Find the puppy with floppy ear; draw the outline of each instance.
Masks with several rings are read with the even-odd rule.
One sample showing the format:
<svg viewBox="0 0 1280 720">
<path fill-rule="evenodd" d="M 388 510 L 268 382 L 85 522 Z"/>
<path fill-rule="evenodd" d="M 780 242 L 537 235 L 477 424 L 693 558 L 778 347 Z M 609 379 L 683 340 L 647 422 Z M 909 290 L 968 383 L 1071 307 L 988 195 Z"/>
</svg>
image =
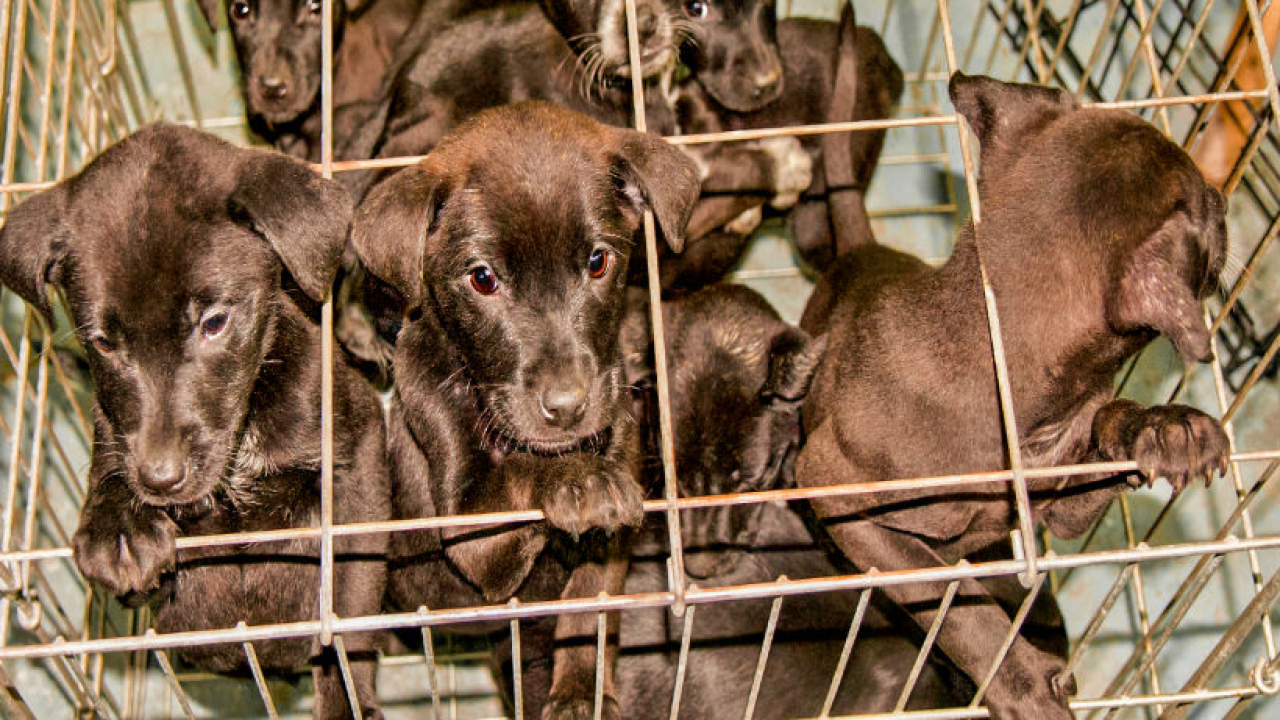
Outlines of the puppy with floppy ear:
<svg viewBox="0 0 1280 720">
<path fill-rule="evenodd" d="M 826 270 L 836 255 L 874 240 L 863 200 L 884 143 L 885 130 L 789 138 L 772 138 L 714 147 L 694 146 L 690 149 L 704 167 L 704 195 L 689 226 L 689 248 L 682 256 L 663 256 L 663 287 L 692 289 L 720 278 L 737 262 L 768 207 L 785 212 L 802 261 L 816 271 Z M 741 107 L 726 101 L 715 74 L 698 73 L 677 88 L 677 113 L 682 133 L 699 133 L 886 118 L 903 89 L 902 73 L 873 29 L 858 26 L 851 6 L 846 5 L 838 23 L 810 18 L 788 18 L 778 22 L 777 35 L 784 75 L 779 99 L 761 107 Z"/>
<path fill-rule="evenodd" d="M 75 562 L 85 576 L 126 601 L 155 603 L 155 629 L 167 633 L 297 621 L 318 618 L 319 549 L 314 539 L 175 551 L 175 538 L 318 525 L 320 506 L 320 330 L 294 299 L 313 305 L 327 295 L 346 240 L 352 204 L 341 187 L 282 155 L 236 148 L 209 135 L 176 126 L 152 125 L 114 145 L 74 176 L 15 207 L 0 235 L 0 280 L 49 316 L 48 287 L 61 288 L 97 388 L 89 489 L 72 542 Z M 385 519 L 390 515 L 382 413 L 377 397 L 352 370 L 334 367 L 334 520 L 341 523 Z M 385 582 L 385 536 L 353 536 L 335 541 L 334 612 L 344 617 L 377 613 Z M 308 637 L 257 644 L 263 667 L 286 673 L 312 660 L 318 718 L 349 718 L 351 708 L 333 655 Z M 347 638 L 357 702 L 365 717 L 379 717 L 374 687 L 375 637 L 360 633 Z M 181 648 L 183 659 L 218 673 L 244 670 L 244 653 L 235 644 Z"/>
<path fill-rule="evenodd" d="M 1177 405 L 1148 407 L 1113 396 L 1112 379 L 1125 361 L 1162 333 L 1188 362 L 1209 354 L 1209 337 L 1200 321 L 1200 303 L 1213 287 L 1226 253 L 1224 202 L 1182 150 L 1141 119 L 1117 110 L 1082 109 L 1066 91 L 957 75 L 951 79 L 951 98 L 981 141 L 981 223 L 962 230 L 951 258 L 936 270 L 909 256 L 876 245 L 844 255 L 818 291 L 802 325 L 812 331 L 826 327 L 832 342 L 803 411 L 808 441 L 798 460 L 797 480 L 803 486 L 998 470 L 1007 464 L 979 267 L 979 252 L 998 304 L 1023 461 L 1031 467 L 1113 460 L 1136 460 L 1139 472 L 1029 480 L 1035 518 L 1061 537 L 1083 533 L 1123 489 L 1164 476 L 1179 491 L 1194 477 L 1209 477 L 1226 464 L 1228 443 L 1218 421 L 1193 408 Z M 966 486 L 962 498 L 944 489 L 866 494 L 813 502 L 839 547 L 859 568 L 885 571 L 945 565 L 1004 541 L 1017 516 L 1007 486 Z M 1017 639 L 985 696 L 993 719 L 1071 718 L 1066 696 L 1071 685 L 1062 661 Z M 936 643 L 972 679 L 986 676 L 1010 625 L 982 586 L 966 580 Z M 884 589 L 925 628 L 932 622 L 946 583 L 914 583 Z"/>
<path fill-rule="evenodd" d="M 651 210 L 666 241 L 677 248 L 699 185 L 690 159 L 655 136 L 605 126 L 575 112 L 542 103 L 522 103 L 481 112 L 449 135 L 422 161 L 377 186 L 356 213 L 351 242 L 370 271 L 399 290 L 409 307 L 396 347 L 390 436 L 395 516 L 409 518 L 526 509 L 543 510 L 546 523 L 397 534 L 393 539 L 389 597 L 402 609 L 504 601 L 517 592 L 524 599 L 589 596 L 622 590 L 626 553 L 616 534 L 640 522 L 642 489 L 638 481 L 636 426 L 628 416 L 618 340 L 627 265 L 644 211 Z M 567 718 L 590 712 L 595 685 L 593 644 L 556 650 L 546 718 Z M 557 635 L 577 634 L 595 618 L 571 614 L 558 619 Z M 605 718 L 620 718 L 609 669 L 605 670 Z"/>
</svg>

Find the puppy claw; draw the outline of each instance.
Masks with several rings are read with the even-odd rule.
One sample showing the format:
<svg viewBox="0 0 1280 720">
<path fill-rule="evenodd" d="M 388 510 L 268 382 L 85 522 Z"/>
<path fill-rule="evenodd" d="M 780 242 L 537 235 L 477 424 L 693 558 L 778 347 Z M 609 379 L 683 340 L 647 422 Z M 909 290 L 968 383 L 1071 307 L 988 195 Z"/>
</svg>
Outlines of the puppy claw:
<svg viewBox="0 0 1280 720">
<path fill-rule="evenodd" d="M 541 505 L 549 524 L 570 534 L 575 541 L 588 530 L 599 529 L 612 533 L 625 526 L 637 526 L 643 514 L 642 498 L 639 486 L 633 478 L 617 468 L 592 468 L 580 475 L 563 479 Z"/>
<path fill-rule="evenodd" d="M 1225 434 L 1217 420 L 1198 410 L 1184 405 L 1166 405 L 1147 408 L 1130 407 L 1123 417 L 1107 418 L 1100 438 L 1099 449 L 1104 457 L 1114 460 L 1134 460 L 1140 477 L 1128 479 L 1133 488 L 1145 483 L 1149 488 L 1157 477 L 1165 477 L 1177 494 L 1195 479 L 1203 477 L 1207 487 L 1215 472 L 1224 474 L 1228 465 L 1229 445 Z"/>
<path fill-rule="evenodd" d="M 171 518 L 158 508 L 145 506 L 131 513 L 87 508 L 72 539 L 73 555 L 78 568 L 86 579 L 100 584 L 115 596 L 124 598 L 150 595 L 161 588 L 164 575 L 174 569 L 176 527 Z"/>
</svg>

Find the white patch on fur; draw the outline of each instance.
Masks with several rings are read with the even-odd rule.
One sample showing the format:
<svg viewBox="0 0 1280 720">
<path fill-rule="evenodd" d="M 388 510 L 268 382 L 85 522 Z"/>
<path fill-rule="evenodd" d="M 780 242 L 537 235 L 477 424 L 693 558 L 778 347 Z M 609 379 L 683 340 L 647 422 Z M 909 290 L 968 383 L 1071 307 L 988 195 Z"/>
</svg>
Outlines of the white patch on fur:
<svg viewBox="0 0 1280 720">
<path fill-rule="evenodd" d="M 724 226 L 725 230 L 731 233 L 742 235 L 746 235 L 752 233 L 761 224 L 762 220 L 763 206 L 758 205 L 745 211 Z"/>
<path fill-rule="evenodd" d="M 769 203 L 774 208 L 782 210 L 792 207 L 799 201 L 800 194 L 808 188 L 812 179 L 812 160 L 798 140 L 793 137 L 764 138 L 758 141 L 759 147 L 771 157 L 774 166 L 775 196 Z"/>
</svg>

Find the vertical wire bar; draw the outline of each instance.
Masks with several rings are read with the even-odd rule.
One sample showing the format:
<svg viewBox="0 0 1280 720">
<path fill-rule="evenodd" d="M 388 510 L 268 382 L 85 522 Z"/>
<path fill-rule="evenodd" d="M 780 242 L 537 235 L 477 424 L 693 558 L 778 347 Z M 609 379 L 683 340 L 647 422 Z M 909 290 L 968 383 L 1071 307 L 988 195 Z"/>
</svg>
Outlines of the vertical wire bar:
<svg viewBox="0 0 1280 720">
<path fill-rule="evenodd" d="M 1124 566 L 1104 597 L 1099 607 L 1094 613 L 1085 629 L 1076 641 L 1074 651 L 1070 654 L 1064 673 L 1072 673 L 1081 660 L 1124 590 L 1136 564 L 1132 563 Z"/>
<path fill-rule="evenodd" d="M 24 317 L 18 355 L 18 365 L 16 369 L 15 387 L 20 389 L 15 394 L 13 413 L 9 471 L 6 498 L 6 508 L 3 518 L 3 526 L 0 530 L 0 550 L 7 551 L 11 549 L 11 543 L 18 510 L 18 488 L 21 465 L 22 438 L 25 416 L 25 388 L 29 380 L 30 328 L 32 321 L 32 311 L 29 306 L 24 308 Z M 0 630 L 7 631 L 7 612 L 0 620 Z M 0 645 L 5 644 L 7 632 L 0 634 Z"/>
<path fill-rule="evenodd" d="M 3 168 L 0 172 L 0 182 L 7 184 L 13 182 L 16 162 L 16 148 L 22 101 L 22 62 L 25 45 L 27 11 L 21 0 L 14 0 L 17 4 L 14 20 L 7 93 L 4 98 L 6 109 L 5 130 L 3 156 Z M 11 194 L 3 192 L 0 196 L 0 213 L 6 210 L 10 207 Z"/>
<path fill-rule="evenodd" d="M 58 25 L 57 14 L 60 8 L 60 0 L 49 0 L 49 26 L 47 36 L 47 55 L 44 76 L 44 82 L 41 92 L 41 113 L 39 125 L 39 138 L 37 144 L 37 155 L 35 163 L 35 179 L 45 179 L 46 162 L 49 139 L 49 127 L 52 111 L 53 80 L 57 54 L 56 50 Z"/>
<path fill-rule="evenodd" d="M 594 687 L 593 702 L 593 720 L 601 720 L 603 708 L 604 694 L 607 629 L 606 616 L 605 612 L 597 612 L 597 631 Z M 607 593 L 601 592 L 598 596 L 603 599 L 608 597 Z"/>
<path fill-rule="evenodd" d="M 692 605 L 687 608 L 683 621 L 681 639 L 670 711 L 668 720 L 677 720 L 685 682 L 695 613 L 698 606 Z"/>
<path fill-rule="evenodd" d="M 334 565 L 333 532 L 333 478 L 334 466 L 333 429 L 333 294 L 328 291 L 321 309 L 321 350 L 322 358 L 321 397 L 321 549 L 321 562 L 319 610 L 320 614 L 320 642 L 328 646 L 332 640 Z M 322 0 L 321 67 L 321 112 L 322 116 L 321 147 L 322 177 L 332 179 L 333 143 L 333 0 Z"/>
<path fill-rule="evenodd" d="M 743 720 L 752 720 L 770 653 L 784 596 L 780 595 L 773 600 L 754 675 L 746 706 L 743 715 Z M 788 579 L 784 575 L 777 578 L 781 583 Z"/>
<path fill-rule="evenodd" d="M 358 695 L 351 671 L 349 658 L 342 635 L 333 635 L 333 646 L 337 656 L 343 684 L 348 701 L 348 705 L 353 718 L 362 718 Z"/>
<path fill-rule="evenodd" d="M 681 520 L 677 505 L 678 495 L 668 373 L 655 226 L 652 212 L 646 209 L 643 218 L 649 293 L 650 317 L 654 346 L 654 356 L 658 396 L 661 455 L 664 473 L 664 486 L 671 566 L 669 581 L 674 598 L 671 611 L 679 618 L 685 611 L 685 582 Z M 636 131 L 647 132 L 644 98 L 643 75 L 638 36 L 638 27 L 635 0 L 625 0 L 629 58 Z"/>
<path fill-rule="evenodd" d="M 181 78 L 192 116 L 197 128 L 203 128 L 203 118 L 196 88 L 180 27 L 174 6 L 174 0 L 162 0 L 161 4 L 167 27 L 172 40 L 173 47 Z M 114 2 L 118 0 L 107 0 L 107 2 Z M 114 36 L 112 40 L 114 46 Z"/>
<path fill-rule="evenodd" d="M 958 113 L 956 119 L 974 229 L 974 241 L 978 256 L 1000 403 L 1009 459 L 1025 564 L 1025 570 L 1019 576 L 1024 586 L 1029 587 L 1039 573 L 1033 521 L 1025 475 L 1022 463 L 1020 443 L 1004 351 L 999 318 L 994 296 L 981 256 L 979 245 L 980 207 L 967 124 Z M 948 0 L 938 0 L 939 15 L 941 19 L 944 45 L 949 72 L 953 75 L 957 69 L 954 43 L 949 16 Z"/>
<path fill-rule="evenodd" d="M 154 650 L 154 655 L 163 672 L 174 695 L 188 720 L 196 720 L 186 694 L 175 674 L 166 652 L 162 650 Z M 155 630 L 149 627 L 145 634 L 148 638 L 156 635 Z"/>
<path fill-rule="evenodd" d="M 1093 46 L 1089 57 L 1081 70 L 1080 81 L 1075 93 L 1079 97 L 1083 97 L 1088 88 L 1093 69 L 1100 58 L 1104 42 L 1107 36 L 1107 29 L 1111 27 L 1114 16 L 1118 8 L 1120 0 L 1110 0 L 1105 18 L 1100 26 L 1099 35 Z M 1101 86 L 1098 91 L 1101 92 Z"/>
<path fill-rule="evenodd" d="M 280 720 L 265 678 L 255 648 L 251 642 L 243 642 L 243 648 L 252 676 L 270 720 Z M 248 627 L 244 621 L 239 621 L 236 627 L 240 630 L 244 630 Z"/>
<path fill-rule="evenodd" d="M 428 681 L 428 688 L 431 696 L 434 720 L 442 720 L 441 713 L 441 703 L 438 684 L 437 665 L 435 658 L 432 630 L 429 625 L 423 625 L 420 629 L 424 650 L 424 657 L 427 665 Z M 521 681 L 521 670 L 517 662 L 513 667 L 513 675 L 517 684 Z M 428 610 L 425 606 L 421 606 L 417 609 L 419 614 L 427 615 Z"/>
<path fill-rule="evenodd" d="M 1022 4 L 1029 13 L 1027 21 L 1027 35 L 1023 47 L 1020 49 L 1017 64 L 1021 65 L 1026 58 L 1030 57 L 1032 63 L 1036 68 L 1036 77 L 1042 77 L 1046 72 L 1044 53 L 1040 46 L 1039 24 L 1041 15 L 1044 9 L 1046 0 L 1040 0 L 1033 7 L 1032 0 L 1023 0 Z"/>
<path fill-rule="evenodd" d="M 1247 9 L 1262 67 L 1266 80 L 1269 99 L 1272 111 L 1272 121 L 1277 129 L 1280 129 L 1280 91 L 1277 87 L 1277 80 L 1271 60 L 1272 56 L 1268 47 L 1264 29 L 1256 0 L 1244 0 Z"/>
<path fill-rule="evenodd" d="M 990 74 L 993 67 L 997 53 L 1001 48 L 1001 44 L 998 39 L 1001 33 L 1005 30 L 1010 15 L 1014 7 L 1014 0 L 1005 0 L 1004 8 L 997 19 L 995 33 L 996 39 L 990 44 L 984 68 L 984 74 Z M 973 36 L 970 41 L 970 53 L 976 45 L 977 35 L 983 14 L 980 9 L 976 20 Z M 963 67 L 969 67 L 969 57 L 967 52 Z M 987 7 L 991 6 L 991 2 L 986 2 Z"/>
<path fill-rule="evenodd" d="M 53 335 L 40 319 L 39 324 L 44 330 L 40 353 L 37 363 L 37 394 L 34 421 L 32 431 L 30 471 L 28 475 L 26 513 L 24 518 L 23 539 L 23 549 L 29 550 L 34 547 L 36 523 L 36 513 L 40 488 L 41 468 L 43 461 L 43 436 L 45 428 L 48 382 L 48 355 Z M 30 580 L 31 560 L 21 563 L 21 590 L 24 597 L 30 598 Z"/>
<path fill-rule="evenodd" d="M 833 706 L 859 632 L 873 591 L 868 589 L 861 591 L 854 615 L 847 634 L 820 713 L 818 717 L 822 720 L 829 718 Z M 873 567 L 868 574 L 876 572 Z"/>
<path fill-rule="evenodd" d="M 1151 626 L 1145 590 L 1145 584 L 1140 564 L 1135 564 L 1135 569 L 1131 578 L 1134 598 L 1139 617 L 1139 628 L 1143 638 L 1142 642 L 1146 652 L 1151 654 L 1152 650 L 1150 639 Z M 1132 516 L 1128 495 L 1123 493 L 1119 498 L 1121 513 L 1127 545 L 1131 548 L 1136 547 Z M 1160 694 L 1160 683 L 1157 666 L 1153 663 L 1149 673 L 1150 690 L 1155 694 Z"/>
<path fill-rule="evenodd" d="M 1049 73 L 1038 78 L 1040 84 L 1047 84 L 1050 75 L 1057 67 L 1073 33 L 1080 13 L 1083 0 L 1074 0 L 1067 17 L 1067 21 L 1061 32 L 1058 44 L 1055 46 L 1054 53 L 1046 67 Z"/>
<path fill-rule="evenodd" d="M 514 715 L 513 720 L 523 720 L 524 716 L 523 708 L 522 667 L 520 631 L 519 626 L 520 622 L 518 618 L 513 618 L 510 622 L 510 629 L 512 650 L 513 684 L 513 695 Z M 514 610 L 518 605 L 518 601 L 513 597 L 509 604 Z"/>
<path fill-rule="evenodd" d="M 938 608 L 937 613 L 918 652 L 910 672 L 906 680 L 895 705 L 894 712 L 899 713 L 904 711 L 934 644 L 951 605 L 958 590 L 960 580 L 956 580 L 949 583 L 946 591 Z M 969 564 L 963 560 L 957 566 L 964 567 Z"/>
<path fill-rule="evenodd" d="M 1216 335 L 1210 335 L 1212 360 L 1210 364 L 1216 398 L 1220 411 L 1224 416 L 1223 429 L 1228 441 L 1228 449 L 1231 454 L 1236 452 L 1235 423 L 1231 418 L 1251 386 L 1244 387 L 1229 408 L 1226 396 L 1226 384 L 1219 357 Z M 1269 614 L 1264 614 L 1261 623 L 1266 652 L 1269 658 L 1277 658 L 1277 649 L 1273 626 Z M 1263 587 L 1263 575 L 1257 551 L 1251 550 L 1246 552 L 1255 592 L 1261 592 Z M 1236 493 L 1237 503 L 1244 497 L 1244 488 L 1239 462 L 1229 462 L 1228 473 Z M 1251 512 L 1245 510 L 1240 513 L 1240 525 L 1246 539 L 1255 537 Z M 1268 353 L 1258 364 L 1251 376 L 1262 374 L 1258 371 L 1267 367 L 1280 345 L 1280 335 L 1278 335 Z M 1204 311 L 1205 326 L 1213 326 L 1207 307 Z"/>
<path fill-rule="evenodd" d="M 1182 72 L 1187 65 L 1197 42 L 1202 34 L 1216 0 L 1207 0 L 1197 20 L 1185 45 L 1185 50 L 1170 74 L 1168 87 L 1176 87 L 1181 77 Z"/>
<path fill-rule="evenodd" d="M 1046 576 L 1043 572 L 1029 590 L 1011 623 L 1010 629 L 997 653 L 989 671 L 979 685 L 969 707 L 978 707 L 995 677 L 1003 661 L 1019 634 L 1027 616 L 1043 586 Z"/>
<path fill-rule="evenodd" d="M 61 117 L 59 127 L 59 149 L 54 174 L 54 178 L 62 178 L 66 174 L 71 150 L 70 121 L 72 114 L 72 78 L 75 62 L 76 41 L 79 24 L 79 0 L 68 0 L 66 21 L 68 26 L 66 44 L 63 59 L 61 82 Z M 80 413 L 86 428 L 88 424 Z"/>
<path fill-rule="evenodd" d="M 1139 41 L 1143 49 L 1141 54 L 1145 59 L 1151 73 L 1152 93 L 1155 97 L 1163 97 L 1163 93 L 1159 67 L 1151 35 L 1155 22 L 1164 0 L 1157 0 L 1149 17 L 1146 12 L 1145 0 L 1135 0 L 1134 5 L 1141 33 Z M 1120 92 L 1124 92 L 1128 86 L 1136 69 L 1139 59 L 1136 54 L 1130 61 L 1120 83 Z M 1165 135 L 1173 135 L 1167 114 L 1167 109 L 1162 106 L 1157 110 Z"/>
</svg>

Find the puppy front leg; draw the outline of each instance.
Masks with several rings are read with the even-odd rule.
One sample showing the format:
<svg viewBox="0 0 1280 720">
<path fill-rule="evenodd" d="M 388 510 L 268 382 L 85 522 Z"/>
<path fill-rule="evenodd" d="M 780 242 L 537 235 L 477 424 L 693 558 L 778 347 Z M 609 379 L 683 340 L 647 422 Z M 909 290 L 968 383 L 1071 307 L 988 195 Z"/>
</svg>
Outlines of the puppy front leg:
<svg viewBox="0 0 1280 720">
<path fill-rule="evenodd" d="M 160 507 L 145 504 L 137 497 L 115 457 L 118 453 L 101 418 L 94 417 L 94 453 L 88 478 L 89 488 L 78 526 L 72 538 L 73 557 L 79 570 L 86 579 L 100 584 L 129 606 L 148 603 L 163 589 L 162 580 L 175 566 L 176 524 Z"/>
<path fill-rule="evenodd" d="M 559 616 L 556 621 L 551 688 L 547 704 L 542 715 L 542 720 L 590 720 L 593 716 L 596 687 L 596 663 L 603 663 L 601 719 L 606 720 L 620 720 L 622 716 L 614 689 L 614 668 L 618 652 L 619 618 L 617 612 L 606 615 L 606 640 L 603 659 L 597 657 L 598 616 L 594 613 L 577 613 Z M 587 561 L 575 566 L 561 598 L 592 598 L 603 592 L 613 595 L 620 594 L 624 589 L 628 563 L 626 536 L 614 536 L 608 541 L 604 561 Z"/>
</svg>

